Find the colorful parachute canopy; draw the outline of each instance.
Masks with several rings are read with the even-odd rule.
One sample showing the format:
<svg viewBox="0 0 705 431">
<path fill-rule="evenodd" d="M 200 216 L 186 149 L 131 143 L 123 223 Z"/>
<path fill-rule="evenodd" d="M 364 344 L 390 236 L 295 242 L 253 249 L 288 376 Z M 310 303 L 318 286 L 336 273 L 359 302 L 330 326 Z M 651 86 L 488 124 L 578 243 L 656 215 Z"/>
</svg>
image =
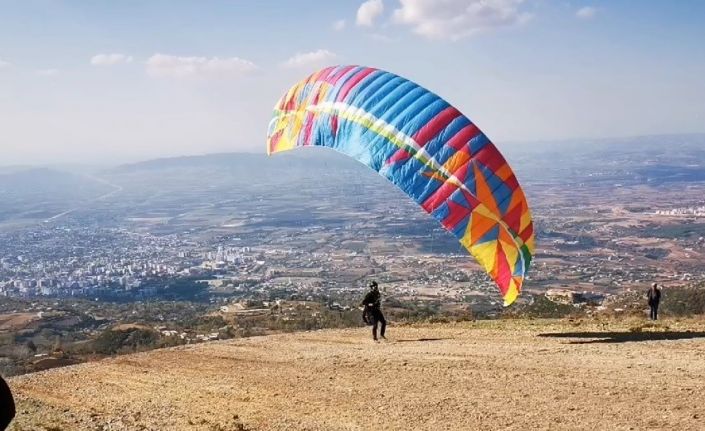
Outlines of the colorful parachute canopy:
<svg viewBox="0 0 705 431">
<path fill-rule="evenodd" d="M 439 96 L 408 80 L 391 73 L 376 69 L 358 66 L 336 66 L 320 70 L 292 87 L 277 104 L 268 131 L 268 155 L 304 146 L 322 146 L 331 148 L 350 156 L 373 169 L 403 190 L 454 235 L 485 269 L 498 286 L 506 305 L 512 304 L 519 294 L 534 251 L 534 237 L 532 220 L 525 196 L 510 167 L 494 145 L 471 121 Z"/>
</svg>

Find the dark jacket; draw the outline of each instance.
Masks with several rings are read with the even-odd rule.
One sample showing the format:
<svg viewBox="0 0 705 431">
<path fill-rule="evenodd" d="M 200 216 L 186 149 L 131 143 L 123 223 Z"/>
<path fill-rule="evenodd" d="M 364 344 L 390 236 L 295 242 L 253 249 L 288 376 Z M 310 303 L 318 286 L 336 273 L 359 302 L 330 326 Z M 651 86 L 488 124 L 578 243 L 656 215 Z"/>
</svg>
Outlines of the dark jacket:
<svg viewBox="0 0 705 431">
<path fill-rule="evenodd" d="M 9 387 L 2 377 L 0 377 L 0 430 L 5 430 L 9 425 L 15 415 L 15 406 L 13 398 Z"/>
<path fill-rule="evenodd" d="M 379 290 L 372 290 L 367 293 L 362 302 L 362 305 L 366 307 L 371 306 L 373 308 L 379 309 L 381 306 L 381 296 Z"/>
<path fill-rule="evenodd" d="M 649 288 L 647 295 L 649 305 L 653 304 L 657 304 L 660 302 L 661 294 L 661 290 L 657 288 Z"/>
</svg>

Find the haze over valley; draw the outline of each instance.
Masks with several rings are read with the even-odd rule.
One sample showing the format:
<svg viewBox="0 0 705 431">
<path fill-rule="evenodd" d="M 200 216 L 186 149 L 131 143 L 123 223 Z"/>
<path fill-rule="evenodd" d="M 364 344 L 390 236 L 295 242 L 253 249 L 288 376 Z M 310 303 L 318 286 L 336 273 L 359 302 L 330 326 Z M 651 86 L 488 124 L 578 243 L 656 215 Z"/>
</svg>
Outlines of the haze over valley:
<svg viewBox="0 0 705 431">
<path fill-rule="evenodd" d="M 10 297 L 103 297 L 127 301 L 160 296 L 159 279 L 215 279 L 235 295 L 326 295 L 334 293 L 346 298 L 372 276 L 383 281 L 391 298 L 466 304 L 480 311 L 498 310 L 499 302 L 492 284 L 457 241 L 394 186 L 356 162 L 328 150 L 304 150 L 273 156 L 239 153 L 160 159 L 102 169 L 14 168 L 0 173 L 0 197 L 4 203 L 1 218 L 0 294 Z M 585 142 L 507 146 L 507 155 L 527 193 L 537 225 L 538 251 L 526 290 L 533 293 L 561 287 L 607 294 L 642 288 L 650 279 L 677 285 L 702 277 L 705 228 L 705 135 L 682 135 Z"/>
</svg>

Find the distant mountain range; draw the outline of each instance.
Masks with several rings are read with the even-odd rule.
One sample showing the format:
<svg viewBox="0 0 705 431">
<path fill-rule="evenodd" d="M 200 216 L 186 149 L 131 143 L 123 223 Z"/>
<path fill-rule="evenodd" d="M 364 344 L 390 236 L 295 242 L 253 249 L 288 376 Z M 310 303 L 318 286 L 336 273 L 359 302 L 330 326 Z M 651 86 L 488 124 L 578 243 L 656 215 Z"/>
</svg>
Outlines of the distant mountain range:
<svg viewBox="0 0 705 431">
<path fill-rule="evenodd" d="M 172 205 L 180 205 L 187 196 L 193 203 L 206 194 L 232 198 L 243 190 L 254 196 L 263 196 L 273 190 L 292 197 L 307 193 L 302 199 L 315 199 L 323 190 L 340 195 L 344 192 L 354 194 L 363 189 L 394 193 L 396 189 L 357 161 L 327 149 L 308 148 L 271 156 L 248 153 L 225 153 L 155 159 L 108 168 L 95 168 L 95 175 L 86 174 L 86 167 L 71 169 L 15 166 L 0 168 L 0 221 L 15 217 L 41 218 L 93 200 L 118 188 L 125 188 L 119 195 L 121 200 L 147 205 L 165 194 L 172 194 Z M 540 194 L 546 183 L 556 185 L 581 183 L 602 186 L 643 184 L 658 185 L 705 181 L 705 134 L 652 136 L 603 140 L 499 145 L 523 185 L 528 187 L 533 195 Z"/>
<path fill-rule="evenodd" d="M 610 184 L 658 184 L 699 181 L 705 181 L 705 134 L 651 136 L 583 141 L 561 141 L 531 144 L 513 144 L 499 145 L 522 183 L 549 181 L 555 183 L 575 181 Z M 185 183 L 190 178 L 198 182 L 206 178 L 223 185 L 224 180 L 239 184 L 261 183 L 268 186 L 285 183 L 290 184 L 304 178 L 320 176 L 334 184 L 344 179 L 331 178 L 343 172 L 363 178 L 368 169 L 350 158 L 327 149 L 308 148 L 271 156 L 248 153 L 228 153 L 155 159 L 116 167 L 105 172 L 107 176 L 130 181 L 159 181 L 170 176 L 174 182 Z"/>
<path fill-rule="evenodd" d="M 74 173 L 95 172 L 115 174 L 151 170 L 205 167 L 222 169 L 243 168 L 312 168 L 312 161 L 331 167 L 353 168 L 357 163 L 330 150 L 304 148 L 305 149 L 269 156 L 263 153 L 220 153 L 201 155 L 159 158 L 115 166 L 111 168 L 100 167 L 92 168 L 82 165 L 72 165 L 43 167 L 23 166 L 0 166 L 0 177 L 16 174 L 23 176 L 35 177 L 39 180 L 55 174 L 61 183 L 70 177 L 58 178 L 57 173 Z M 672 134 L 603 139 L 585 139 L 525 142 L 514 142 L 498 143 L 497 146 L 510 161 L 516 158 L 525 161 L 535 158 L 537 162 L 552 157 L 562 158 L 579 154 L 598 154 L 602 156 L 632 154 L 637 156 L 634 161 L 644 161 L 657 156 L 668 156 L 676 159 L 684 153 L 690 158 L 697 155 L 705 165 L 705 134 Z M 8 181 L 8 177 L 1 180 Z"/>
<path fill-rule="evenodd" d="M 337 168 L 352 168 L 358 163 L 331 150 L 318 148 L 314 149 L 306 149 L 270 156 L 265 154 L 245 153 L 220 153 L 203 155 L 174 157 L 154 159 L 136 163 L 122 165 L 109 170 L 110 173 L 117 174 L 150 170 L 162 170 L 199 167 L 231 170 L 235 168 L 243 168 L 257 170 L 263 169 L 298 168 L 310 169 L 322 164 Z"/>
</svg>

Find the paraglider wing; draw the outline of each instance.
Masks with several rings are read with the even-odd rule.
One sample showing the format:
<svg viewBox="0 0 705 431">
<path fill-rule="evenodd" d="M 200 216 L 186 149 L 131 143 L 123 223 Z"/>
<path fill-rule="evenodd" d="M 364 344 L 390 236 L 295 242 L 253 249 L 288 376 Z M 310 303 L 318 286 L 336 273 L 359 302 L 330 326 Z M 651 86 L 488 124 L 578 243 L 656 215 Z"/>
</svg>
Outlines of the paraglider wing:
<svg viewBox="0 0 705 431">
<path fill-rule="evenodd" d="M 506 305 L 512 304 L 519 294 L 534 251 L 533 224 L 525 196 L 510 167 L 494 145 L 471 121 L 439 96 L 404 78 L 378 69 L 356 66 L 336 66 L 320 70 L 292 87 L 277 103 L 268 131 L 267 148 L 269 154 L 304 146 L 322 146 L 331 148 L 350 156 L 378 172 L 404 191 L 454 235 L 485 269 L 498 286 Z"/>
</svg>

